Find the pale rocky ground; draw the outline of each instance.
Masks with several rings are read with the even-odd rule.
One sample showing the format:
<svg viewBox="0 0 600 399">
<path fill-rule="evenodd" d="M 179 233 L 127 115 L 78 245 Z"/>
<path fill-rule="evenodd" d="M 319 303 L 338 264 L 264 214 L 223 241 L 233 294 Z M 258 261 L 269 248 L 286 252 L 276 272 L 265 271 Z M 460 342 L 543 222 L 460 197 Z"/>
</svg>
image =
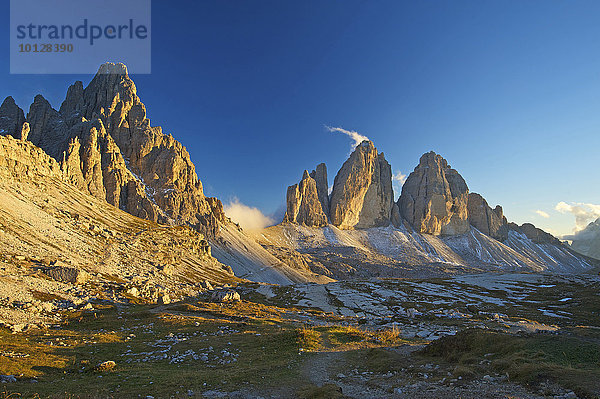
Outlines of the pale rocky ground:
<svg viewBox="0 0 600 399">
<path fill-rule="evenodd" d="M 205 289 L 205 280 L 216 286 L 239 281 L 237 276 L 282 284 L 304 281 L 328 282 L 332 280 L 301 268 L 292 268 L 269 253 L 232 223 L 222 224 L 220 237 L 209 241 L 200 233 L 187 226 L 168 226 L 135 217 L 90 194 L 79 190 L 71 184 L 56 161 L 30 142 L 0 136 L 0 244 L 2 248 L 0 258 L 0 319 L 15 328 L 55 323 L 59 318 L 55 310 L 85 306 L 93 298 L 120 300 L 124 294 L 156 301 L 163 297 L 173 300 L 194 294 Z M 87 281 L 81 283 L 54 281 L 48 274 L 49 270 L 59 269 L 56 261 L 66 270 L 85 273 Z M 211 245 L 214 254 L 221 262 L 211 255 Z M 228 264 L 236 266 L 233 271 Z"/>
<path fill-rule="evenodd" d="M 419 234 L 407 225 L 351 230 L 340 229 L 332 225 L 320 228 L 284 223 L 251 233 L 257 242 L 281 259 L 335 279 L 346 279 L 376 277 L 440 277 L 464 273 L 475 273 L 484 271 L 499 272 L 515 271 L 520 272 L 538 272 L 549 271 L 565 273 L 578 273 L 592 270 L 599 262 L 579 256 L 566 246 L 549 243 L 536 243 L 520 232 L 511 230 L 504 243 L 485 235 L 473 227 L 467 234 L 445 237 Z"/>
<path fill-rule="evenodd" d="M 507 332 L 513 334 L 561 334 L 562 328 L 580 323 L 580 327 L 597 328 L 580 322 L 587 311 L 576 307 L 587 302 L 587 294 L 579 294 L 581 286 L 597 290 L 600 286 L 600 278 L 593 276 L 564 276 L 532 274 L 476 274 L 444 279 L 416 280 L 374 279 L 363 281 L 329 283 L 325 285 L 304 284 L 285 287 L 262 285 L 256 291 L 274 303 L 286 303 L 309 309 L 315 309 L 344 318 L 349 325 L 358 323 L 371 330 L 395 328 L 406 338 L 421 338 L 424 344 L 469 328 Z M 452 375 L 448 370 L 433 363 L 412 365 L 399 372 L 383 372 L 349 369 L 346 352 L 326 352 L 308 353 L 303 373 L 305 377 L 318 386 L 333 384 L 339 387 L 345 397 L 352 398 L 547 398 L 577 398 L 573 392 L 552 383 L 543 384 L 534 390 L 512 383 L 503 375 L 489 375 L 464 382 Z M 405 345 L 387 350 L 407 357 L 424 345 Z M 306 325 L 324 325 L 322 321 L 306 314 L 303 321 Z M 278 392 L 264 397 L 278 397 Z"/>
<path fill-rule="evenodd" d="M 0 313 L 4 322 L 13 325 L 54 323 L 58 315 L 54 310 L 63 308 L 85 306 L 92 297 L 115 299 L 126 290 L 135 288 L 139 295 L 155 300 L 165 296 L 176 298 L 193 294 L 203 289 L 198 283 L 207 280 L 215 284 L 237 281 L 230 268 L 211 257 L 208 243 L 201 234 L 188 227 L 171 227 L 136 218 L 90 195 L 80 191 L 64 181 L 55 161 L 41 153 L 35 159 L 24 155 L 39 150 L 30 143 L 7 137 L 0 137 L 0 150 L 2 161 L 11 165 L 0 169 L 0 242 L 2 246 L 0 257 Z M 87 274 L 87 281 L 77 284 L 55 281 L 45 272 L 61 268 Z M 44 169 L 43 162 L 50 166 Z"/>
</svg>

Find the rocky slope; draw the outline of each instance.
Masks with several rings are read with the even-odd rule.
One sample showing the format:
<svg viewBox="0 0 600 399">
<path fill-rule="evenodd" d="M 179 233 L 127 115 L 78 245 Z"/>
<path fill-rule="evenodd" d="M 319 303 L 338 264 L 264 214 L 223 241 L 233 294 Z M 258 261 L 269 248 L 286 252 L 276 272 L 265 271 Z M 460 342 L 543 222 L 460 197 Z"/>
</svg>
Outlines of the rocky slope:
<svg viewBox="0 0 600 399">
<path fill-rule="evenodd" d="M 267 228 L 255 237 L 266 248 L 291 249 L 302 254 L 304 263 L 313 271 L 337 279 L 348 279 L 378 277 L 440 277 L 446 275 L 499 271 L 580 273 L 591 269 L 599 263 L 577 254 L 566 246 L 547 243 L 536 243 L 525 235 L 513 230 L 509 230 L 507 240 L 501 242 L 486 235 L 473 228 L 466 234 L 443 237 L 418 233 L 408 226 L 360 229 L 340 229 L 332 225 L 322 228 L 313 228 L 292 224 L 282 224 Z"/>
<path fill-rule="evenodd" d="M 30 323 L 52 322 L 57 314 L 52 313 L 62 306 L 84 306 L 91 297 L 122 301 L 133 296 L 150 301 L 174 299 L 195 294 L 206 287 L 202 284 L 206 279 L 214 285 L 239 281 L 228 267 L 211 256 L 210 246 L 202 234 L 186 226 L 164 226 L 135 217 L 73 186 L 56 161 L 30 142 L 0 136 L 0 302 L 0 320 L 18 325 Z"/>
</svg>

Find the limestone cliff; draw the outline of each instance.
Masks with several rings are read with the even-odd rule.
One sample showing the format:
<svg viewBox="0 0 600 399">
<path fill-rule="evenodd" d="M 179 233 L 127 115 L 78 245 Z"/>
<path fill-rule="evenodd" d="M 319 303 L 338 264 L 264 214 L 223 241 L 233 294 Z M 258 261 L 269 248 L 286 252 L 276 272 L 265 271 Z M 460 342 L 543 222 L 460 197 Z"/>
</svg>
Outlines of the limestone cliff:
<svg viewBox="0 0 600 399">
<path fill-rule="evenodd" d="M 467 208 L 468 200 L 468 187 L 464 180 L 456 170 L 452 169 L 444 158 L 433 152 L 428 152 L 421 157 L 419 164 L 409 176 L 403 186 L 401 195 L 398 201 L 398 205 L 401 216 L 407 221 L 420 233 L 439 235 L 454 235 L 463 234 L 469 231 L 468 212 Z"/>
<path fill-rule="evenodd" d="M 344 229 L 378 227 L 379 226 L 389 226 L 393 204 L 393 196 L 390 164 L 386 161 L 383 153 L 379 153 L 371 141 L 363 141 L 354 151 L 338 172 L 335 178 L 330 204 L 330 217 L 332 224 Z"/>
<path fill-rule="evenodd" d="M 329 214 L 329 199 L 328 186 L 327 169 L 325 163 L 320 163 L 322 164 L 317 165 L 316 169 L 311 172 L 310 175 L 316 182 L 317 192 L 318 198 L 322 208 L 323 213 L 328 216 Z"/>
<path fill-rule="evenodd" d="M 507 238 L 507 229 L 501 228 L 507 224 L 507 221 L 503 214 L 503 209 L 499 204 L 493 209 L 489 206 L 486 200 L 480 195 L 476 193 L 469 193 L 468 200 L 468 219 L 470 224 L 481 232 L 491 237 L 502 241 Z"/>
<path fill-rule="evenodd" d="M 295 184 L 289 187 L 287 191 L 287 209 L 284 218 L 284 222 L 289 222 L 318 227 L 327 225 L 327 216 L 323 209 L 323 204 L 320 202 L 317 183 L 315 179 L 305 170 L 303 176 L 299 184 Z"/>
</svg>

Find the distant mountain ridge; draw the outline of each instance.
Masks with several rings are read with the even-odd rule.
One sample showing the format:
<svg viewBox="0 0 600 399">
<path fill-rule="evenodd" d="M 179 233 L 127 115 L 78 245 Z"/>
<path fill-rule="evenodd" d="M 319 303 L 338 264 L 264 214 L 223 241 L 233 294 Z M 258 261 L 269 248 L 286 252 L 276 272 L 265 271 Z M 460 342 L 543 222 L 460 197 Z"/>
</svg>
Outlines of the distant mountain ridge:
<svg viewBox="0 0 600 399">
<path fill-rule="evenodd" d="M 582 254 L 596 259 L 600 259 L 600 218 L 588 224 L 583 230 L 579 231 L 572 235 L 563 237 L 563 239 L 571 241 L 571 248 Z"/>
</svg>

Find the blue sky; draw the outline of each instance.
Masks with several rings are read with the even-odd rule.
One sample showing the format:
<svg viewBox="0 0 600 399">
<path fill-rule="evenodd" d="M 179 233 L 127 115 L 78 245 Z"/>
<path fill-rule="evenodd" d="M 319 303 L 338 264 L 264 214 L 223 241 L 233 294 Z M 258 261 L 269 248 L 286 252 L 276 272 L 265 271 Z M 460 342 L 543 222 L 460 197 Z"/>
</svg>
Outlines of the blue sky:
<svg viewBox="0 0 600 399">
<path fill-rule="evenodd" d="M 570 233 L 575 225 L 574 210 L 555 211 L 557 203 L 600 204 L 600 186 L 598 182 L 598 150 L 600 145 L 600 2 L 586 1 L 300 1 L 228 1 L 194 2 L 154 0 L 152 12 L 152 75 L 132 75 L 153 125 L 160 125 L 187 146 L 207 193 L 227 202 L 235 197 L 269 215 L 284 206 L 286 186 L 298 182 L 304 169 L 313 169 L 319 161 L 327 163 L 330 183 L 349 152 L 351 140 L 343 134 L 328 132 L 326 125 L 357 131 L 371 139 L 392 165 L 393 171 L 408 174 L 416 165 L 421 154 L 432 149 L 445 157 L 464 177 L 471 191 L 480 192 L 492 206 L 502 204 L 510 221 L 531 222 L 556 234 Z M 57 109 L 72 80 L 90 81 L 91 75 L 9 75 L 9 59 L 0 58 L 0 96 L 12 95 L 26 112 L 35 94 L 42 93 Z M 8 1 L 1 10 L 2 51 L 8 55 Z M 534 211 L 546 212 L 548 219 Z"/>
</svg>

